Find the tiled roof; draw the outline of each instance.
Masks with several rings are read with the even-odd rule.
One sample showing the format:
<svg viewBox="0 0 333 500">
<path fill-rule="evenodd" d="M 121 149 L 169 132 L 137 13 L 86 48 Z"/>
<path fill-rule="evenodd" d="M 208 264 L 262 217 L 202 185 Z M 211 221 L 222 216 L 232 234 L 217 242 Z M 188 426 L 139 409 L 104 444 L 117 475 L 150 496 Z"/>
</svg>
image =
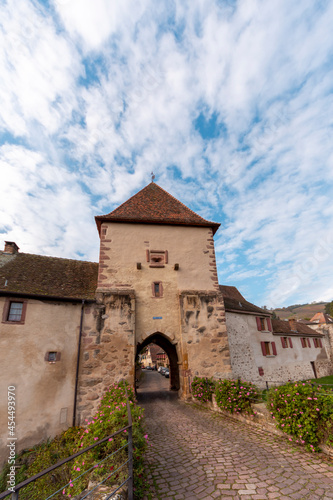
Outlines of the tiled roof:
<svg viewBox="0 0 333 500">
<path fill-rule="evenodd" d="M 156 184 L 152 182 L 113 211 L 106 215 L 94 217 L 99 230 L 102 222 L 133 222 L 140 223 L 163 224 L 209 227 L 213 229 L 214 235 L 221 224 L 205 220 Z"/>
<path fill-rule="evenodd" d="M 73 299 L 93 299 L 97 286 L 98 265 L 97 263 L 50 257 L 23 253 L 19 253 L 12 255 L 0 251 L 0 292 L 22 294 L 29 294 L 50 297 L 57 297 Z"/>
<path fill-rule="evenodd" d="M 315 336 L 322 336 L 322 335 L 305 324 L 300 322 L 295 322 L 296 331 L 292 330 L 288 320 L 281 320 L 273 319 L 272 322 L 273 333 L 280 334 L 294 335 Z"/>
<path fill-rule="evenodd" d="M 328 314 L 320 312 L 321 313 L 316 313 L 310 320 L 310 322 L 317 324 L 328 324 L 333 323 L 333 318 Z"/>
<path fill-rule="evenodd" d="M 253 314 L 257 314 L 261 316 L 269 316 L 271 315 L 268 311 L 258 307 L 251 303 L 245 300 L 245 299 L 240 293 L 237 288 L 233 286 L 219 285 L 220 291 L 222 292 L 225 308 L 226 311 L 231 312 L 248 313 Z"/>
</svg>

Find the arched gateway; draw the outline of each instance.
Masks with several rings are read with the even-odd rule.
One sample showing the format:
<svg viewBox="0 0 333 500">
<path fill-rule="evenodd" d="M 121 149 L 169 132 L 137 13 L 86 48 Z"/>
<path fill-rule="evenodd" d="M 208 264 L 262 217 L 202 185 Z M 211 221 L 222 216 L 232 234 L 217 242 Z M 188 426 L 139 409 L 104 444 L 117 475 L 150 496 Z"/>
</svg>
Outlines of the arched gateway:
<svg viewBox="0 0 333 500">
<path fill-rule="evenodd" d="M 156 332 L 145 339 L 142 343 L 137 345 L 137 355 L 147 346 L 152 343 L 157 345 L 164 350 L 168 357 L 170 366 L 170 390 L 179 390 L 180 388 L 179 370 L 178 357 L 177 352 L 176 345 L 169 340 L 164 334 L 160 332 Z"/>
<path fill-rule="evenodd" d="M 86 314 L 90 314 L 90 324 L 96 324 L 95 331 L 86 329 L 82 352 L 78 392 L 78 410 L 82 419 L 89 415 L 97 405 L 99 396 L 107 386 L 124 378 L 134 385 L 137 346 L 143 346 L 154 339 L 168 354 L 171 362 L 172 384 L 182 398 L 189 396 L 189 380 L 195 375 L 222 378 L 230 376 L 230 360 L 223 299 L 218 285 L 213 236 L 219 227 L 218 223 L 208 221 L 196 214 L 153 182 L 110 213 L 96 218 L 100 239 L 99 271 L 95 305 Z"/>
</svg>

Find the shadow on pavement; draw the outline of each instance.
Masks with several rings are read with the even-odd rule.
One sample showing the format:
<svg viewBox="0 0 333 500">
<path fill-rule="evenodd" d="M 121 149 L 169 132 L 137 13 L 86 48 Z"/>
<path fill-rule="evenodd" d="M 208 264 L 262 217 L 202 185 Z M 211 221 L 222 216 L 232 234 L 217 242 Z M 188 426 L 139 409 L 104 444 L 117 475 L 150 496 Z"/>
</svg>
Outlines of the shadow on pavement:
<svg viewBox="0 0 333 500">
<path fill-rule="evenodd" d="M 139 403 L 143 403 L 150 402 L 155 400 L 166 401 L 173 401 L 178 400 L 178 392 L 176 391 L 166 390 L 146 391 L 143 389 L 139 389 L 137 392 L 137 399 Z"/>
</svg>

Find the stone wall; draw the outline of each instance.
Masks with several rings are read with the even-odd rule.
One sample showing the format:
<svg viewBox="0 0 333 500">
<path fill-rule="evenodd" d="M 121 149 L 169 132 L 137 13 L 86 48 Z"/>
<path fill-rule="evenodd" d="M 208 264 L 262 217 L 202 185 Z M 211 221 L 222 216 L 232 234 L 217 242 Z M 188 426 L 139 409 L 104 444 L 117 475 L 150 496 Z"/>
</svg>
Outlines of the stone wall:
<svg viewBox="0 0 333 500">
<path fill-rule="evenodd" d="M 135 368 L 135 296 L 133 290 L 110 290 L 103 292 L 98 292 L 96 296 L 96 304 L 86 311 L 79 383 L 78 400 L 78 416 L 77 423 L 84 423 L 85 419 L 89 419 L 96 410 L 101 397 L 110 385 L 121 380 L 127 380 L 134 386 Z"/>
<path fill-rule="evenodd" d="M 181 375 L 185 383 L 194 376 L 220 378 L 228 378 L 231 376 L 229 347 L 225 321 L 225 313 L 222 295 L 218 292 L 213 291 L 209 292 L 192 290 L 193 291 L 183 291 L 180 295 L 181 327 L 181 339 L 183 348 L 182 353 L 183 358 Z"/>
</svg>

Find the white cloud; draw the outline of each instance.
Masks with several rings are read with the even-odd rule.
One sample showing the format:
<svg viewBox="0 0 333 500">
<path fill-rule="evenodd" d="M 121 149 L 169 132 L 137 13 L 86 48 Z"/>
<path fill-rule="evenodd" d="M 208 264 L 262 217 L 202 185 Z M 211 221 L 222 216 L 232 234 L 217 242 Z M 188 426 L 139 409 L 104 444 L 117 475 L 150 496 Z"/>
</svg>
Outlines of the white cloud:
<svg viewBox="0 0 333 500">
<path fill-rule="evenodd" d="M 87 249 L 82 241 L 93 232 L 93 215 L 109 212 L 149 182 L 152 169 L 159 184 L 206 218 L 223 222 L 217 237 L 217 252 L 221 279 L 235 279 L 237 285 L 253 277 L 256 282 L 249 300 L 269 304 L 269 297 L 275 291 L 283 302 L 301 297 L 309 301 L 324 294 L 331 288 L 328 276 L 332 275 L 332 259 L 320 260 L 312 272 L 305 270 L 332 221 L 332 149 L 331 142 L 332 90 L 331 27 L 333 20 L 333 5 L 316 6 L 309 0 L 296 4 L 285 1 L 241 0 L 237 2 L 176 2 L 172 4 L 99 1 L 54 0 L 54 11 L 26 1 L 19 0 L 14 9 L 6 3 L 0 32 L 6 41 L 0 54 L 0 70 L 4 76 L 0 89 L 3 104 L 0 114 L 1 126 L 14 136 L 25 136 L 26 147 L 10 146 L 2 150 L 2 160 L 12 171 L 9 189 L 16 194 L 10 202 L 10 214 L 3 209 L 4 221 L 28 242 L 31 251 L 40 252 L 36 242 L 40 230 L 45 251 L 77 255 L 85 246 L 85 256 L 93 255 L 93 244 Z M 214 116 L 224 132 L 213 139 L 204 139 L 194 127 L 194 121 L 201 112 L 208 119 Z M 52 228 L 50 233 L 42 232 L 40 211 L 46 214 Z M 21 221 L 18 216 L 24 206 L 29 208 Z M 10 238 L 16 240 L 14 230 L 10 228 Z"/>
</svg>

